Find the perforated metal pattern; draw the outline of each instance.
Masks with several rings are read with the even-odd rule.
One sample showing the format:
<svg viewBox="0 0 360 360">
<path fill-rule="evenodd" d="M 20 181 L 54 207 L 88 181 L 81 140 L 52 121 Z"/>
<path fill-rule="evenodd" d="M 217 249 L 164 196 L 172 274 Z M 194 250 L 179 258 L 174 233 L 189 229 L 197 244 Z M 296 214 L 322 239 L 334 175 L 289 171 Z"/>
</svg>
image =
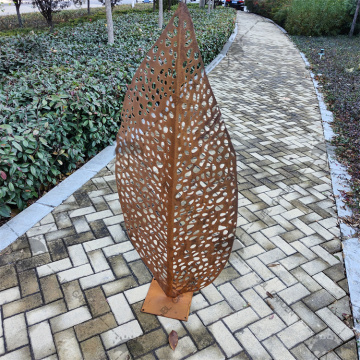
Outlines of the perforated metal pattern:
<svg viewBox="0 0 360 360">
<path fill-rule="evenodd" d="M 189 291 L 196 291 L 212 282 L 219 274 L 228 260 L 232 246 L 237 217 L 236 157 L 227 131 L 207 78 L 197 43 L 190 15 L 185 4 L 180 3 L 179 8 L 137 71 L 125 96 L 122 114 L 122 124 L 117 136 L 116 176 L 119 195 L 129 236 L 139 254 L 161 286 L 167 296 L 174 297 Z"/>
</svg>

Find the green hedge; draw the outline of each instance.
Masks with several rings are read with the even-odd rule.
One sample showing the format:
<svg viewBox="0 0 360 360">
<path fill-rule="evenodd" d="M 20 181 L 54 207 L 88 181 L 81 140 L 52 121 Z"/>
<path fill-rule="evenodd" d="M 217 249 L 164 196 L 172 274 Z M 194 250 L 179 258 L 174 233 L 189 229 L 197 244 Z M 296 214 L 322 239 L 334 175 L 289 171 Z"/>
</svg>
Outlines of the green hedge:
<svg viewBox="0 0 360 360">
<path fill-rule="evenodd" d="M 113 141 L 120 124 L 121 105 L 127 88 L 138 65 L 160 34 L 157 24 L 157 17 L 152 14 L 132 13 L 114 17 L 115 43 L 112 47 L 107 44 L 107 34 L 104 20 L 83 24 L 73 28 L 64 28 L 52 34 L 44 33 L 13 37 L 0 38 L 0 216 L 9 216 L 11 205 L 23 209 L 29 200 L 36 197 L 51 184 L 55 184 L 64 175 L 68 174 Z M 209 63 L 219 52 L 234 29 L 235 13 L 232 9 L 216 9 L 209 18 L 205 11 L 191 10 L 200 49 L 205 63 Z M 171 13 L 166 13 L 165 22 L 169 20 Z"/>
<path fill-rule="evenodd" d="M 343 32 L 348 32 L 349 16 L 346 10 L 345 0 L 293 0 L 287 14 L 285 25 L 286 30 L 291 34 L 296 35 L 316 36 L 327 35 L 337 35 Z"/>
<path fill-rule="evenodd" d="M 309 36 L 334 35 L 348 32 L 351 24 L 351 13 L 354 7 L 353 0 L 246 0 L 246 5 L 251 12 L 270 18 L 286 29 L 292 35 L 305 35 Z"/>
</svg>

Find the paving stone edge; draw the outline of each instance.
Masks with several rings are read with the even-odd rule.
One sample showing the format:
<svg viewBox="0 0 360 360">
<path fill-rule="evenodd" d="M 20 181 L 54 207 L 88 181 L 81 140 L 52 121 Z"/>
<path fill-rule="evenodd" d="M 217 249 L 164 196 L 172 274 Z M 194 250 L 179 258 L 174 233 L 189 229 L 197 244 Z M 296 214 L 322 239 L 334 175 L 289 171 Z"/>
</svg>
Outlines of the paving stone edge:
<svg viewBox="0 0 360 360">
<path fill-rule="evenodd" d="M 12 243 L 19 237 L 26 233 L 29 229 L 37 223 L 53 210 L 95 175 L 115 157 L 115 144 L 108 146 L 93 158 L 37 201 L 0 227 L 0 252 Z M 208 75 L 220 62 L 226 55 L 237 34 L 238 28 L 235 22 L 235 27 L 233 32 L 217 57 L 204 69 Z"/>
<path fill-rule="evenodd" d="M 331 140 L 335 135 L 331 127 L 333 120 L 333 113 L 327 109 L 323 95 L 320 91 L 321 86 L 315 78 L 315 74 L 310 69 L 310 64 L 304 53 L 299 52 L 304 61 L 306 66 L 309 70 L 318 100 L 322 121 L 331 178 L 333 191 L 335 198 L 338 216 L 340 218 L 353 215 L 351 209 L 346 205 L 343 193 L 351 190 L 349 184 L 350 176 L 347 171 L 346 167 L 337 161 L 335 153 L 335 146 L 331 145 Z M 359 261 L 360 257 L 360 243 L 359 239 L 355 237 L 356 229 L 344 223 L 340 222 L 340 230 L 342 237 L 343 256 L 344 260 L 349 289 L 351 303 L 354 321 L 354 328 L 356 332 L 358 351 L 358 357 L 360 360 L 360 265 Z"/>
</svg>

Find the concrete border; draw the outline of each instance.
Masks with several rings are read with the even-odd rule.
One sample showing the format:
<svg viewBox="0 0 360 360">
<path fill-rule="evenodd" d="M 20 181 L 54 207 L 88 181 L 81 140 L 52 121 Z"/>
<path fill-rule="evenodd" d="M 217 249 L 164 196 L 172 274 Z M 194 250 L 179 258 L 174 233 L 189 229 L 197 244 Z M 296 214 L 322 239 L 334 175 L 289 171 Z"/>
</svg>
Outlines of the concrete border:
<svg viewBox="0 0 360 360">
<path fill-rule="evenodd" d="M 331 111 L 327 110 L 323 95 L 320 91 L 319 82 L 315 79 L 315 75 L 310 69 L 310 65 L 304 53 L 299 52 L 304 61 L 306 66 L 309 70 L 313 83 L 316 94 L 318 99 L 324 134 L 332 184 L 333 191 L 335 198 L 338 216 L 340 218 L 353 215 L 351 209 L 346 205 L 343 193 L 351 190 L 349 183 L 351 177 L 348 173 L 346 167 L 336 159 L 335 150 L 335 146 L 331 145 L 331 141 L 335 135 L 330 124 L 333 122 L 333 115 Z M 349 289 L 351 303 L 354 321 L 354 329 L 356 333 L 358 349 L 358 356 L 360 360 L 360 266 L 359 262 L 360 256 L 360 240 L 355 237 L 356 231 L 354 228 L 344 223 L 340 222 L 340 230 L 342 237 L 343 256 L 344 260 Z"/>
<path fill-rule="evenodd" d="M 238 31 L 238 27 L 236 22 L 235 25 L 234 31 L 230 37 L 229 38 L 227 42 L 224 46 L 222 50 L 209 65 L 205 67 L 206 74 L 209 74 L 220 62 L 227 54 L 228 51 L 233 42 L 234 41 Z"/>
<path fill-rule="evenodd" d="M 0 252 L 16 240 L 47 215 L 94 176 L 115 157 L 115 144 L 108 146 L 93 158 L 37 201 L 0 227 Z M 219 55 L 205 68 L 206 74 L 210 73 L 226 55 L 237 34 L 237 25 L 236 22 L 234 31 L 227 41 Z"/>
</svg>

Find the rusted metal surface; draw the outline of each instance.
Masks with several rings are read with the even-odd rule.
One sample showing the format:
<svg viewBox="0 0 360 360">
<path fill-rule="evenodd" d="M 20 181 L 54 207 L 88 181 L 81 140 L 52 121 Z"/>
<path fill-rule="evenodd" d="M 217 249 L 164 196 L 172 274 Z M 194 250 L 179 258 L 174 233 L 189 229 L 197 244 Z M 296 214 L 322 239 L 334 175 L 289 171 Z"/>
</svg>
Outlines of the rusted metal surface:
<svg viewBox="0 0 360 360">
<path fill-rule="evenodd" d="M 188 292 L 181 294 L 174 298 L 166 296 L 164 292 L 157 281 L 153 279 L 146 297 L 141 310 L 143 312 L 157 315 L 180 320 L 187 321 L 188 319 L 193 293 L 192 292 Z"/>
<path fill-rule="evenodd" d="M 117 136 L 116 175 L 119 196 L 129 236 L 140 256 L 152 273 L 167 296 L 176 297 L 180 294 L 199 290 L 212 282 L 219 274 L 228 260 L 233 242 L 237 216 L 236 156 L 218 106 L 207 78 L 196 39 L 190 15 L 185 4 L 180 3 L 179 8 L 138 69 L 126 94 L 122 112 L 122 124 Z"/>
</svg>

